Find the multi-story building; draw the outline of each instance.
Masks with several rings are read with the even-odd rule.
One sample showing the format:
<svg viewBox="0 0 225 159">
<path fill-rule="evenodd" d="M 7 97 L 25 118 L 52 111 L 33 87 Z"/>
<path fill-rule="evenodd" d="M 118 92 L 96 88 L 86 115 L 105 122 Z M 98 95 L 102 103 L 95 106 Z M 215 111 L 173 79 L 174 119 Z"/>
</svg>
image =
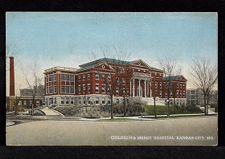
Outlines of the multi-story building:
<svg viewBox="0 0 225 159">
<path fill-rule="evenodd" d="M 196 88 L 198 89 L 188 89 L 187 92 L 187 104 L 192 105 L 204 105 L 204 98 L 203 93 L 200 88 Z M 209 100 L 209 104 L 212 105 L 217 105 L 218 103 L 218 92 L 217 90 L 213 90 L 210 96 Z"/>
<path fill-rule="evenodd" d="M 188 89 L 187 92 L 187 104 L 190 105 L 200 105 L 204 103 L 200 102 L 204 100 L 202 99 L 201 101 L 200 97 L 202 96 L 201 93 L 200 89 Z"/>
<path fill-rule="evenodd" d="M 107 58 L 102 58 L 97 60 L 86 63 L 79 66 L 79 69 L 60 67 L 55 67 L 45 70 L 45 97 L 46 105 L 52 105 L 56 106 L 63 105 L 103 105 L 110 104 L 110 95 L 113 95 L 114 102 L 119 103 L 123 102 L 123 97 L 126 97 L 128 103 L 130 99 L 140 98 L 148 103 L 152 103 L 152 97 L 157 95 L 163 99 L 163 81 L 164 83 L 163 75 L 163 71 L 159 69 L 150 66 L 142 60 L 130 61 L 125 61 Z M 186 89 L 186 81 L 184 81 L 185 87 Z M 181 97 L 186 99 L 186 95 Z"/>
<path fill-rule="evenodd" d="M 72 68 L 60 67 L 55 67 L 45 70 L 44 75 L 45 73 L 45 104 L 48 105 L 63 105 L 74 104 L 75 88 L 75 75 L 76 69 Z"/>
<path fill-rule="evenodd" d="M 182 105 L 186 105 L 187 102 L 186 97 L 186 84 L 187 80 L 184 76 L 180 75 L 176 75 L 178 76 L 172 76 L 164 77 L 163 80 L 162 95 L 161 97 L 166 99 L 170 98 L 170 102 L 171 104 Z"/>
</svg>

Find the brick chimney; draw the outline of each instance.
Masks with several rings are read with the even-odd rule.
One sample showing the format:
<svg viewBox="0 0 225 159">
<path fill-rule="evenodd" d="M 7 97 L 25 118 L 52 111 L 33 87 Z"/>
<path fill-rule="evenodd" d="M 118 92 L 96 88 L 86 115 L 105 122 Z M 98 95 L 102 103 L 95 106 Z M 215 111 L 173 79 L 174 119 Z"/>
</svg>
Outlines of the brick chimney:
<svg viewBox="0 0 225 159">
<path fill-rule="evenodd" d="M 9 92 L 9 96 L 15 96 L 15 81 L 14 66 L 14 57 L 10 56 L 12 57 L 9 57 L 10 61 L 10 85 Z"/>
</svg>

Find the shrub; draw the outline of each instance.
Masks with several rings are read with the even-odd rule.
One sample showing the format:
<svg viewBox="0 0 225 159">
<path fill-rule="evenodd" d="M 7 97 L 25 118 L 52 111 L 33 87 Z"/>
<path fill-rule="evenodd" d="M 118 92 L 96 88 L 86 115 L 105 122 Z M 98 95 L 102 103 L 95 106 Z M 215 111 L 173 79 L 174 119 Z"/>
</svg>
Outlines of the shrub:
<svg viewBox="0 0 225 159">
<path fill-rule="evenodd" d="M 161 106 L 156 106 L 156 113 L 157 115 L 162 114 L 160 115 L 167 114 L 167 106 L 163 106 L 159 105 Z M 154 106 L 152 105 L 146 105 L 145 108 L 145 112 L 150 115 L 154 115 Z"/>
<path fill-rule="evenodd" d="M 200 108 L 193 106 L 184 106 L 170 105 L 169 110 L 169 114 L 181 114 L 196 113 L 201 113 L 201 112 Z M 156 114 L 159 115 L 166 115 L 168 113 L 168 109 L 167 105 L 163 106 L 156 106 Z M 154 106 L 152 105 L 148 105 L 146 106 L 145 107 L 145 112 L 150 115 L 154 115 Z M 174 108 L 175 106 L 175 110 Z"/>
<path fill-rule="evenodd" d="M 194 113 L 201 113 L 202 112 L 199 107 L 197 107 L 194 105 L 187 105 L 187 109 L 186 107 L 187 111 L 187 112 Z"/>
</svg>

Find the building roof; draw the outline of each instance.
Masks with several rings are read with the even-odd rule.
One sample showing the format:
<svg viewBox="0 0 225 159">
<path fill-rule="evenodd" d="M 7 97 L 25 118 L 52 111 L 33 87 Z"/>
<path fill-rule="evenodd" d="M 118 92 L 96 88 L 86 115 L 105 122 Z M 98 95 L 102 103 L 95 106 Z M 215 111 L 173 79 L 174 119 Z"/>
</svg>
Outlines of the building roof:
<svg viewBox="0 0 225 159">
<path fill-rule="evenodd" d="M 147 63 L 140 59 L 132 61 L 129 63 L 135 65 L 138 63 L 142 63 L 143 64 L 151 70 L 156 71 L 163 72 L 163 70 L 149 66 Z"/>
<path fill-rule="evenodd" d="M 61 71 L 72 72 L 76 72 L 77 69 L 75 68 L 69 67 L 65 67 L 57 66 L 55 67 L 54 67 L 44 70 L 44 74 L 47 73 L 55 71 Z"/>
<path fill-rule="evenodd" d="M 121 64 L 125 65 L 128 64 L 132 64 L 132 65 L 138 62 L 142 62 L 145 65 L 151 70 L 163 72 L 163 70 L 155 68 L 150 66 L 142 60 L 141 59 L 133 61 L 129 61 L 121 60 L 110 58 L 101 58 L 96 60 L 80 65 L 78 65 L 82 68 L 77 71 L 87 70 L 85 69 L 92 68 L 94 66 L 95 66 L 100 63 L 104 63 L 117 64 Z"/>
<path fill-rule="evenodd" d="M 165 80 L 173 80 L 171 81 L 176 80 L 182 80 L 182 79 L 186 80 L 187 79 L 183 77 L 185 76 L 179 75 L 175 75 L 177 76 L 169 76 L 162 78 Z"/>
<path fill-rule="evenodd" d="M 128 61 L 120 60 L 109 58 L 102 58 L 95 60 L 78 66 L 83 67 L 87 67 L 95 65 L 102 62 L 113 64 L 127 64 L 131 63 Z"/>
</svg>

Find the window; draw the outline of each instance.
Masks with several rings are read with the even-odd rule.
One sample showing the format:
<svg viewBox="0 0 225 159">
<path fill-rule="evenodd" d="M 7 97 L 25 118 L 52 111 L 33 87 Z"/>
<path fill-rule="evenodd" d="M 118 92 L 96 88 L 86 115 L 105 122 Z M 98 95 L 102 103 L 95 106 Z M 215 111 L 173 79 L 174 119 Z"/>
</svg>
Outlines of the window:
<svg viewBox="0 0 225 159">
<path fill-rule="evenodd" d="M 106 91 L 106 84 L 102 84 L 102 93 L 105 93 Z"/>
<path fill-rule="evenodd" d="M 65 104 L 64 103 L 65 98 L 63 97 L 61 97 L 61 104 Z"/>
<path fill-rule="evenodd" d="M 160 81 L 160 89 L 162 89 L 162 83 Z"/>
<path fill-rule="evenodd" d="M 84 73 L 83 75 L 83 80 L 87 79 L 86 78 L 86 75 Z"/>
<path fill-rule="evenodd" d="M 71 98 L 71 104 L 74 104 L 74 98 Z"/>
<path fill-rule="evenodd" d="M 87 74 L 87 79 L 90 80 L 90 74 Z"/>
<path fill-rule="evenodd" d="M 158 86 L 158 82 L 155 83 L 155 88 L 159 87 Z"/>
<path fill-rule="evenodd" d="M 57 86 L 54 86 L 54 93 L 57 93 Z"/>
<path fill-rule="evenodd" d="M 95 87 L 95 93 L 99 93 L 99 84 L 96 84 Z"/>
<path fill-rule="evenodd" d="M 54 81 L 56 81 L 56 74 L 54 74 Z"/>
<path fill-rule="evenodd" d="M 81 90 L 81 85 L 78 85 L 78 92 L 82 91 Z"/>
<path fill-rule="evenodd" d="M 120 88 L 116 87 L 116 92 L 117 96 L 119 93 L 119 89 Z"/>
<path fill-rule="evenodd" d="M 79 81 L 81 78 L 81 76 L 79 74 L 78 77 Z"/>
<path fill-rule="evenodd" d="M 112 90 L 111 89 L 111 85 L 109 83 L 108 87 L 108 91 Z"/>
<path fill-rule="evenodd" d="M 125 84 L 126 82 L 126 81 L 123 77 L 122 79 L 122 83 Z"/>
<path fill-rule="evenodd" d="M 54 75 L 50 75 L 49 77 L 49 81 L 53 81 L 54 79 Z"/>
<path fill-rule="evenodd" d="M 89 82 L 88 84 L 88 91 L 92 90 L 91 89 L 91 86 Z"/>
<path fill-rule="evenodd" d="M 99 74 L 97 72 L 95 75 L 95 79 L 98 80 L 99 80 Z"/>
<path fill-rule="evenodd" d="M 74 93 L 74 86 L 70 86 L 70 93 Z"/>
<path fill-rule="evenodd" d="M 86 89 L 86 85 L 84 83 L 83 85 L 83 91 L 87 90 Z"/>
<path fill-rule="evenodd" d="M 102 98 L 102 103 L 104 106 L 105 102 L 105 98 Z"/>
<path fill-rule="evenodd" d="M 74 75 L 70 75 L 70 81 L 74 81 Z"/>
<path fill-rule="evenodd" d="M 51 87 L 53 86 L 49 87 L 49 93 L 51 93 L 52 95 L 53 91 L 53 87 Z"/>
<path fill-rule="evenodd" d="M 69 104 L 69 97 L 66 97 L 66 104 Z"/>
<path fill-rule="evenodd" d="M 99 97 L 96 97 L 96 104 L 99 104 Z"/>
</svg>

